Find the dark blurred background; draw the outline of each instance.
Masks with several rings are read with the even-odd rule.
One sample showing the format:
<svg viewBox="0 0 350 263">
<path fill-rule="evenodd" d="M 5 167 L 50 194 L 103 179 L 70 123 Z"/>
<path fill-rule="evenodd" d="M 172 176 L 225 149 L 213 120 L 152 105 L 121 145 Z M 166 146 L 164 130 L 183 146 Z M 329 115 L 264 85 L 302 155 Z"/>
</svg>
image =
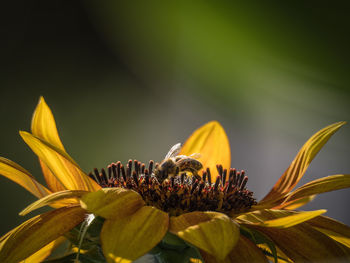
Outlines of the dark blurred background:
<svg viewBox="0 0 350 263">
<path fill-rule="evenodd" d="M 114 161 L 135 158 L 145 162 L 151 159 L 160 161 L 173 144 L 184 141 L 194 129 L 213 119 L 220 121 L 228 133 L 232 148 L 232 166 L 247 171 L 249 178 L 248 186 L 259 200 L 265 195 L 288 166 L 302 145 L 313 133 L 327 125 L 342 120 L 349 121 L 350 77 L 349 6 L 343 2 L 334 1 L 278 2 L 186 1 L 74 1 L 70 0 L 30 1 L 2 2 L 0 21 L 1 35 L 0 50 L 1 126 L 0 155 L 18 163 L 30 171 L 39 181 L 43 181 L 37 160 L 18 135 L 19 130 L 29 130 L 31 117 L 40 95 L 44 96 L 54 113 L 62 140 L 71 155 L 87 173 L 95 167 L 102 168 Z M 333 137 L 313 162 L 301 184 L 327 175 L 350 172 L 350 128 L 349 123 Z M 17 214 L 35 198 L 13 182 L 1 177 L 0 181 L 1 235 L 25 220 Z M 319 195 L 305 210 L 328 208 L 327 215 L 350 224 L 348 205 L 350 189 Z"/>
</svg>

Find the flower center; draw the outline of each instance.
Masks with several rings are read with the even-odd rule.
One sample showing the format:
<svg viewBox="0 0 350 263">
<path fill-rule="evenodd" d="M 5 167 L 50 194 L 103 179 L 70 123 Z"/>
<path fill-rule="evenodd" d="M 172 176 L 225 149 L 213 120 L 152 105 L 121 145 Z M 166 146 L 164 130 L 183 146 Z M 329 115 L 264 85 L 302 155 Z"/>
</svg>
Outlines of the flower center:
<svg viewBox="0 0 350 263">
<path fill-rule="evenodd" d="M 141 195 L 147 205 L 154 206 L 172 215 L 176 216 L 184 213 L 196 211 L 215 211 L 224 213 L 229 215 L 236 214 L 246 211 L 256 204 L 256 200 L 253 196 L 253 192 L 246 189 L 248 178 L 243 171 L 238 171 L 232 168 L 228 170 L 223 169 L 222 165 L 217 165 L 217 172 L 215 181 L 212 181 L 212 174 L 209 168 L 203 171 L 202 176 L 194 175 L 188 170 L 181 172 L 178 168 L 164 179 L 164 172 L 159 173 L 160 164 L 150 161 L 147 169 L 145 164 L 135 160 L 129 160 L 126 167 L 119 162 L 108 165 L 107 170 L 103 169 L 99 170 L 95 168 L 93 173 L 89 173 L 89 177 L 96 181 L 102 187 L 119 187 L 133 190 Z M 161 174 L 161 177 L 157 175 Z"/>
</svg>

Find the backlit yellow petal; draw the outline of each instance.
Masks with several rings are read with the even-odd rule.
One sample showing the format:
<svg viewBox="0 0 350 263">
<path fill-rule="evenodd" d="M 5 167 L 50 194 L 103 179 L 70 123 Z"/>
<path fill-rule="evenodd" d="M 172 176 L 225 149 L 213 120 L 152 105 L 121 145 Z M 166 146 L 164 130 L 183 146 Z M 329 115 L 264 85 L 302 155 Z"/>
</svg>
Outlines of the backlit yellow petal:
<svg viewBox="0 0 350 263">
<path fill-rule="evenodd" d="M 111 219 L 119 218 L 123 217 L 128 216 L 134 213 L 139 209 L 145 204 L 141 196 L 137 193 L 133 191 L 120 188 L 102 188 L 101 190 L 94 192 L 89 193 L 85 195 L 81 198 L 81 206 L 88 211 L 104 218 Z"/>
<path fill-rule="evenodd" d="M 274 228 L 258 227 L 259 231 L 263 232 L 266 235 L 270 237 L 273 241 L 289 258 L 295 262 L 349 262 L 350 258 L 350 249 L 335 241 L 312 227 L 306 223 L 302 223 L 289 228 L 281 229 Z"/>
<path fill-rule="evenodd" d="M 20 185 L 37 197 L 40 198 L 45 196 L 51 193 L 48 189 L 36 181 L 32 175 L 30 173 L 20 166 L 12 161 L 2 157 L 0 157 L 0 174 L 6 177 Z"/>
<path fill-rule="evenodd" d="M 65 152 L 65 150 L 58 133 L 55 120 L 51 110 L 46 103 L 43 97 L 40 97 L 39 102 L 33 114 L 31 126 L 32 134 L 37 137 L 49 143 L 59 149 Z M 55 191 L 60 191 L 65 190 L 64 186 L 61 184 L 42 161 L 40 161 L 40 166 L 41 164 L 43 174 L 49 188 Z"/>
<path fill-rule="evenodd" d="M 316 197 L 316 195 L 313 195 L 309 196 L 302 198 L 290 201 L 287 202 L 281 205 L 276 207 L 276 209 L 281 209 L 294 210 L 301 207 L 310 202 Z"/>
<path fill-rule="evenodd" d="M 78 198 L 82 196 L 87 193 L 89 193 L 87 191 L 77 190 L 66 190 L 64 191 L 56 192 L 42 198 L 32 203 L 19 213 L 19 214 L 23 216 L 37 209 L 45 206 L 48 205 L 59 202 L 62 206 L 66 206 L 79 205 L 79 201 L 75 198 Z"/>
<path fill-rule="evenodd" d="M 61 237 L 53 241 L 36 252 L 32 255 L 25 259 L 26 260 L 21 261 L 21 263 L 35 263 L 42 262 L 51 254 L 53 250 L 63 243 L 66 239 L 63 237 Z"/>
<path fill-rule="evenodd" d="M 42 171 L 43 174 L 48 187 L 54 192 L 66 190 L 66 188 L 57 180 L 55 176 L 45 164 L 44 162 L 39 159 L 39 161 Z"/>
<path fill-rule="evenodd" d="M 57 129 L 55 120 L 51 110 L 46 103 L 43 97 L 40 97 L 39 102 L 36 108 L 32 117 L 31 130 L 33 135 L 42 139 L 48 142 L 58 148 L 64 151 L 64 148 L 59 136 Z"/>
<path fill-rule="evenodd" d="M 260 224 L 261 226 L 270 227 L 285 228 L 293 226 L 301 223 L 311 219 L 320 215 L 326 212 L 327 211 L 323 209 L 323 210 L 310 211 L 304 212 L 300 212 L 293 215 L 287 216 L 281 218 L 270 220 L 264 221 L 264 223 Z"/>
<path fill-rule="evenodd" d="M 211 121 L 198 129 L 189 137 L 183 146 L 181 150 L 180 154 L 185 155 L 190 155 L 194 153 L 200 153 L 201 156 L 198 160 L 202 163 L 204 168 L 209 167 L 215 180 L 217 174 L 217 170 L 216 165 L 221 163 L 225 169 L 229 169 L 231 164 L 231 160 L 230 147 L 228 139 L 226 134 L 222 126 L 216 121 Z"/>
<path fill-rule="evenodd" d="M 341 189 L 348 188 L 350 187 L 350 174 L 337 174 L 339 175 L 335 175 L 329 176 L 312 181 L 304 185 L 297 189 L 286 197 L 286 202 L 306 197 L 313 195 L 327 192 Z"/>
<path fill-rule="evenodd" d="M 203 261 L 199 259 L 195 258 L 190 258 L 189 261 L 191 263 L 203 263 Z"/>
<path fill-rule="evenodd" d="M 350 227 L 340 222 L 330 218 L 323 216 L 319 216 L 307 222 L 307 223 L 319 231 L 325 234 L 340 243 L 350 248 Z"/>
<path fill-rule="evenodd" d="M 339 128 L 345 124 L 345 122 L 339 122 L 328 126 L 319 131 L 310 138 L 303 146 L 291 164 L 285 172 L 277 182 L 268 194 L 264 197 L 260 203 L 261 204 L 269 203 L 271 206 L 278 205 L 277 201 L 285 194 L 292 190 L 302 177 L 306 171 L 309 165 L 314 158 L 320 150 L 329 139 Z"/>
<path fill-rule="evenodd" d="M 28 220 L 16 228 L 12 230 L 1 239 L 0 246 L 0 262 L 12 263 L 12 262 L 16 263 L 30 256 L 80 223 L 85 218 L 85 211 L 79 207 L 64 207 L 39 215 Z"/>
<path fill-rule="evenodd" d="M 213 212 L 192 212 L 190 213 L 184 214 L 177 217 L 171 217 L 169 231 L 177 235 L 184 240 L 203 250 L 212 255 L 220 260 L 224 259 L 237 243 L 239 236 L 239 226 L 234 221 L 224 214 Z"/>
<path fill-rule="evenodd" d="M 144 206 L 130 216 L 111 220 L 107 219 L 104 224 L 101 233 L 101 240 L 103 252 L 106 257 L 108 262 L 119 262 L 118 259 L 134 260 L 145 254 L 159 243 L 167 232 L 169 221 L 168 214 L 161 211 L 153 207 L 148 206 Z"/>
<path fill-rule="evenodd" d="M 272 210 L 266 209 L 264 210 L 256 211 L 244 214 L 237 217 L 236 220 L 237 220 L 243 223 L 247 223 L 265 227 L 283 228 L 287 228 L 301 223 L 307 221 L 320 215 L 326 212 L 326 210 L 320 210 L 303 212 L 299 212 L 284 210 Z"/>
<path fill-rule="evenodd" d="M 86 175 L 76 163 L 72 160 L 70 156 L 60 149 L 37 137 L 36 137 L 29 133 L 21 131 L 20 134 L 23 139 L 40 159 L 50 170 L 55 176 L 58 181 L 68 190 L 83 190 L 92 191 L 100 189 L 100 186 Z"/>
</svg>

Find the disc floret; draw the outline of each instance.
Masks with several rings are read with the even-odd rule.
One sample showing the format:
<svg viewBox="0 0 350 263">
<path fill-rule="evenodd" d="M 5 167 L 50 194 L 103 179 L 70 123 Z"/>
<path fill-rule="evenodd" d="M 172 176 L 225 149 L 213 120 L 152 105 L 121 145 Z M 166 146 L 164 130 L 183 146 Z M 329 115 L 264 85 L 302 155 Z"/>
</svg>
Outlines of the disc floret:
<svg viewBox="0 0 350 263">
<path fill-rule="evenodd" d="M 107 173 L 105 169 L 94 169 L 94 173 L 88 175 L 103 187 L 119 187 L 133 190 L 141 195 L 147 206 L 153 206 L 175 216 L 194 211 L 216 211 L 231 215 L 240 213 L 249 210 L 256 202 L 252 192 L 246 189 L 248 178 L 243 170 L 238 172 L 235 168 L 223 169 L 222 165 L 217 165 L 217 173 L 214 178 L 209 168 L 203 170 L 200 178 L 192 176 L 189 172 L 179 172 L 172 176 L 161 182 L 157 178 L 154 172 L 159 165 L 150 160 L 147 169 L 145 164 L 135 160 L 129 160 L 125 166 L 118 161 L 107 166 Z"/>
</svg>

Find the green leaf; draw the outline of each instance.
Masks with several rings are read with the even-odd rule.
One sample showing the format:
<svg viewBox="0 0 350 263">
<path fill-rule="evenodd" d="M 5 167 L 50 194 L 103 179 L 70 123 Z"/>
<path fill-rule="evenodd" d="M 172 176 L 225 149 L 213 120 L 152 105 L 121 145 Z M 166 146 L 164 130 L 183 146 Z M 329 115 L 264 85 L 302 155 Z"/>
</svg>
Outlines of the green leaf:
<svg viewBox="0 0 350 263">
<path fill-rule="evenodd" d="M 253 242 L 256 244 L 266 244 L 269 248 L 271 252 L 275 262 L 275 263 L 279 262 L 277 260 L 278 256 L 277 255 L 277 251 L 275 246 L 272 240 L 268 237 L 259 231 L 254 229 L 249 229 L 245 227 L 241 226 L 240 225 L 240 230 L 241 234 L 248 238 Z"/>
<path fill-rule="evenodd" d="M 169 232 L 167 232 L 167 233 L 161 242 L 161 246 L 165 248 L 177 250 L 181 251 L 182 250 L 188 247 L 187 243 L 183 240 L 177 236 Z"/>
<path fill-rule="evenodd" d="M 81 249 L 88 250 L 92 247 L 98 245 L 100 241 L 99 239 L 100 233 L 104 220 L 104 219 L 100 217 L 96 217 L 89 226 L 87 232 L 85 236 L 82 244 Z M 79 246 L 80 236 L 81 232 L 81 228 L 84 223 L 82 223 L 64 235 L 73 245 L 78 246 Z"/>
<path fill-rule="evenodd" d="M 161 242 L 148 253 L 155 256 L 155 257 L 159 263 L 185 263 L 189 262 L 190 258 L 196 258 L 202 260 L 201 256 L 197 248 L 191 245 L 184 241 L 180 238 L 175 235 L 168 232 Z"/>
<path fill-rule="evenodd" d="M 184 249 L 181 251 L 171 249 L 159 248 L 158 246 L 158 253 L 154 255 L 159 262 L 162 263 L 188 263 L 190 260 L 190 258 L 200 258 L 201 260 L 198 250 L 192 247 L 188 247 Z"/>
</svg>

